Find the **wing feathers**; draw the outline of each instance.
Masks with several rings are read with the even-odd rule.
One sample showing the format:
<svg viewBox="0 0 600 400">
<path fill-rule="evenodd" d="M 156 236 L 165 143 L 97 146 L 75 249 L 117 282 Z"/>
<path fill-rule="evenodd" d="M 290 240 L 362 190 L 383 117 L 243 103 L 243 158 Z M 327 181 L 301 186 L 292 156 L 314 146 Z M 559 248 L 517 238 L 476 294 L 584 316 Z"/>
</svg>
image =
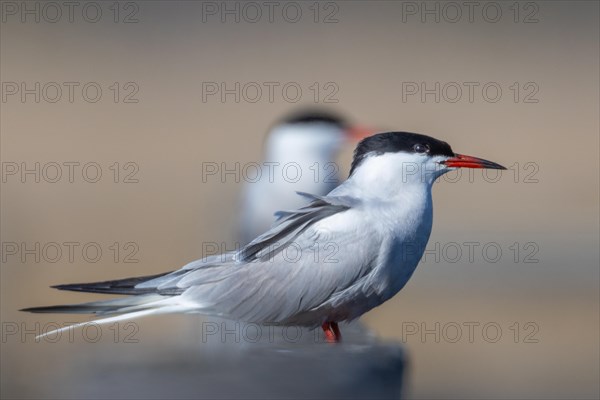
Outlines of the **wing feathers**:
<svg viewBox="0 0 600 400">
<path fill-rule="evenodd" d="M 95 293 L 129 295 L 136 295 L 154 293 L 158 292 L 156 287 L 141 288 L 135 287 L 139 284 L 159 278 L 170 273 L 161 273 L 161 274 L 138 277 L 134 277 L 116 280 L 104 281 L 100 282 L 84 283 L 65 284 L 53 286 L 51 287 L 61 290 Z M 169 295 L 178 294 L 177 292 L 163 291 L 161 294 Z"/>
<path fill-rule="evenodd" d="M 255 239 L 236 254 L 236 259 L 242 262 L 263 261 L 268 260 L 282 251 L 309 227 L 319 221 L 333 215 L 350 209 L 357 202 L 350 198 L 342 197 L 324 197 L 307 194 L 302 192 L 297 193 L 314 201 L 297 211 L 282 211 L 276 214 L 279 223 L 269 231 Z"/>
</svg>

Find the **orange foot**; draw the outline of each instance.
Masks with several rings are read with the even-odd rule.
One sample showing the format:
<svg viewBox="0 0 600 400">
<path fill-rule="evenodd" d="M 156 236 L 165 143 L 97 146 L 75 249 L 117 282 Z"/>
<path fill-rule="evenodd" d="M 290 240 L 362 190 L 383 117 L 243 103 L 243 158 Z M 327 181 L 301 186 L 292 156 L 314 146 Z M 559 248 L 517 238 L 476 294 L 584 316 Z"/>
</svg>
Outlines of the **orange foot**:
<svg viewBox="0 0 600 400">
<path fill-rule="evenodd" d="M 325 334 L 326 340 L 329 343 L 337 343 L 341 341 L 341 333 L 339 329 L 338 324 L 335 322 L 325 322 L 322 324 L 322 328 Z"/>
</svg>

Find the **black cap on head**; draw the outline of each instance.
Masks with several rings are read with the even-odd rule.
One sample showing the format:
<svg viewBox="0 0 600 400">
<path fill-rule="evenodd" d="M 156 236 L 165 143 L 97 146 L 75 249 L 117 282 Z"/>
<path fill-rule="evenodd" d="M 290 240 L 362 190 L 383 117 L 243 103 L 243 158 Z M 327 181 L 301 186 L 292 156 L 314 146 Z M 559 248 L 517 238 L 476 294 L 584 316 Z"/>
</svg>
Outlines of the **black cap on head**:
<svg viewBox="0 0 600 400">
<path fill-rule="evenodd" d="M 448 143 L 436 139 L 425 135 L 407 132 L 389 132 L 385 133 L 380 133 L 363 139 L 357 146 L 354 152 L 354 156 L 350 172 L 350 176 L 368 154 L 374 154 L 378 155 L 386 153 L 404 152 L 411 153 L 426 153 L 431 156 L 438 155 L 442 155 L 450 157 L 455 155 Z"/>
<path fill-rule="evenodd" d="M 319 122 L 332 124 L 344 129 L 347 128 L 347 121 L 341 116 L 337 114 L 331 112 L 320 110 L 303 110 L 303 111 L 295 113 L 284 119 L 281 123 L 290 124 L 297 124 L 314 123 Z"/>
</svg>

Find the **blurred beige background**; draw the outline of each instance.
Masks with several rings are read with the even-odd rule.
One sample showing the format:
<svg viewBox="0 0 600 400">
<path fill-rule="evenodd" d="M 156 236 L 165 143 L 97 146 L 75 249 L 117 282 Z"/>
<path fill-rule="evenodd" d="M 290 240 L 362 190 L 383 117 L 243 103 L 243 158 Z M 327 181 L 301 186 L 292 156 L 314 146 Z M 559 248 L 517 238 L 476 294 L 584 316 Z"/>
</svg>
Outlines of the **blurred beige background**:
<svg viewBox="0 0 600 400">
<path fill-rule="evenodd" d="M 104 176 L 97 184 L 84 181 L 78 168 L 72 184 L 64 177 L 58 183 L 7 174 L 1 186 L 1 240 L 3 244 L 0 293 L 3 336 L 1 347 L 2 398 L 53 397 L 43 389 L 51 370 L 75 368 L 73 359 L 115 350 L 110 339 L 92 345 L 78 338 L 72 343 L 35 343 L 32 336 L 8 335 L 6 329 L 66 321 L 83 321 L 87 317 L 31 315 L 16 311 L 23 307 L 92 300 L 94 296 L 54 291 L 48 287 L 58 283 L 101 280 L 167 271 L 203 256 L 202 243 L 215 242 L 233 248 L 240 182 L 201 178 L 204 162 L 235 164 L 259 161 L 265 131 L 280 117 L 303 106 L 323 106 L 348 115 L 353 121 L 386 129 L 423 132 L 448 141 L 457 152 L 483 157 L 513 167 L 495 184 L 476 173 L 473 181 L 440 182 L 435 189 L 436 217 L 429 249 L 454 243 L 479 242 L 471 262 L 464 251 L 457 263 L 452 252 L 427 257 L 405 289 L 390 301 L 362 318 L 382 338 L 405 342 L 411 363 L 406 396 L 412 398 L 599 398 L 599 97 L 598 2 L 537 1 L 527 8 L 521 2 L 516 24 L 513 2 L 496 2 L 503 14 L 497 23 L 486 22 L 478 7 L 471 23 L 465 14 L 456 24 L 448 21 L 454 14 L 423 22 L 400 2 L 360 1 L 320 4 L 317 24 L 309 2 L 295 2 L 304 12 L 298 23 L 287 22 L 277 10 L 271 23 L 265 14 L 258 23 L 205 14 L 201 2 L 138 1 L 132 7 L 120 2 L 117 23 L 109 3 L 98 3 L 104 13 L 97 23 L 87 22 L 76 8 L 73 22 L 26 19 L 25 24 L 4 1 L 0 45 L 2 95 L 0 156 L 4 167 L 65 162 L 98 163 Z M 197 316 L 165 316 L 139 320 L 138 345 L 117 344 L 119 350 L 195 345 Z M 304 90 L 300 101 L 291 104 L 276 89 L 273 103 L 264 96 L 254 103 L 213 96 L 203 101 L 202 82 L 263 82 L 296 83 Z M 86 262 L 77 249 L 72 263 L 65 254 L 54 263 L 6 254 L 8 242 L 31 246 L 53 242 L 98 243 L 104 253 L 99 263 Z M 466 89 L 458 102 L 413 96 L 403 100 L 403 83 L 479 82 L 473 102 L 468 101 Z M 37 104 L 31 96 L 10 95 L 11 84 L 79 82 L 71 104 L 65 91 L 57 103 L 49 102 L 51 86 Z M 335 83 L 337 103 L 324 104 L 324 92 L 315 105 L 310 86 L 317 82 L 322 91 L 327 81 Z M 96 103 L 84 101 L 80 88 L 88 82 L 98 83 L 104 96 Z M 484 100 L 480 87 L 492 81 L 502 88 L 502 97 L 495 103 Z M 406 335 L 410 327 L 434 329 L 436 323 L 448 328 L 437 343 L 434 335 Z M 490 322 L 503 329 L 497 343 L 487 342 L 480 328 Z M 480 249 L 489 242 L 503 250 L 496 263 L 486 260 Z M 137 264 L 122 263 L 127 241 L 138 245 Z M 126 162 L 136 163 L 138 183 L 123 183 Z M 123 103 L 129 81 L 137 87 L 136 103 Z M 347 173 L 352 149 L 349 145 L 339 163 Z M 523 102 L 533 81 L 538 103 Z M 462 338 L 453 344 L 453 323 L 462 327 Z M 122 249 L 116 263 L 109 247 L 116 241 Z M 537 263 L 523 263 L 525 256 L 535 250 Z M 465 323 L 476 323 L 472 344 Z M 113 183 L 114 163 L 119 162 L 119 183 Z M 520 90 L 516 103 L 511 85 L 517 82 Z M 138 23 L 122 23 L 132 11 Z M 119 102 L 114 102 L 114 81 L 119 85 Z M 332 11 L 338 22 L 322 23 Z M 522 23 L 531 12 L 539 22 Z M 535 329 L 536 344 L 524 340 Z M 55 18 L 52 9 L 41 17 Z M 537 182 L 525 182 L 529 172 Z M 514 242 L 520 250 L 515 263 Z"/>
</svg>

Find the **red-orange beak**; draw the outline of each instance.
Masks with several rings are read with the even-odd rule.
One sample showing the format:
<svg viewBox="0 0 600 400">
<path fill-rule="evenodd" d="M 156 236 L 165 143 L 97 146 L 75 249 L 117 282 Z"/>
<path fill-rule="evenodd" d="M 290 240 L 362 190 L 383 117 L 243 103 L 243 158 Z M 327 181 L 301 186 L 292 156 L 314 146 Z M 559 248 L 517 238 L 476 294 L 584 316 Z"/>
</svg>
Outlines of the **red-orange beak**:
<svg viewBox="0 0 600 400">
<path fill-rule="evenodd" d="M 449 167 L 453 167 L 457 168 L 461 167 L 466 168 L 497 169 L 506 170 L 506 168 L 496 163 L 483 159 L 475 157 L 464 155 L 459 154 L 455 154 L 455 157 L 450 158 L 441 163 Z"/>
<path fill-rule="evenodd" d="M 358 142 L 363 139 L 376 133 L 377 130 L 364 126 L 358 125 L 354 125 L 356 126 L 352 126 L 346 130 L 347 136 L 350 140 Z"/>
</svg>

